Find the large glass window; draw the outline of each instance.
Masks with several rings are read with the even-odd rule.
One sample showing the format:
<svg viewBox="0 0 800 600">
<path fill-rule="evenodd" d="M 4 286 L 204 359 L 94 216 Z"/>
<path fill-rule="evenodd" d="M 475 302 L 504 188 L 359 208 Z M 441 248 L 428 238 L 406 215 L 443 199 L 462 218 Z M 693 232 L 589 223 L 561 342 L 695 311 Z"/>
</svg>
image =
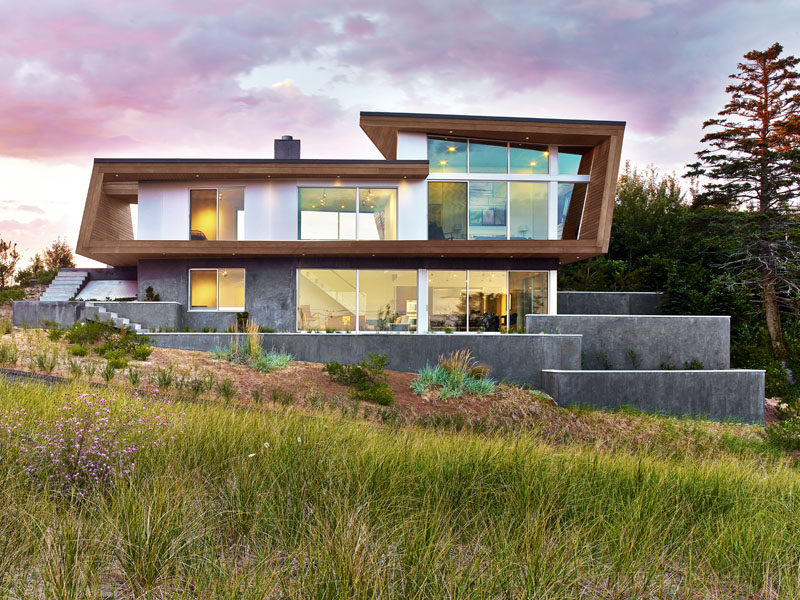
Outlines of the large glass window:
<svg viewBox="0 0 800 600">
<path fill-rule="evenodd" d="M 370 188 L 359 188 L 358 223 L 358 240 L 396 240 L 397 189 Z"/>
<path fill-rule="evenodd" d="M 469 239 L 476 240 L 492 240 L 507 239 L 507 231 L 506 214 L 507 204 L 506 197 L 508 185 L 504 182 L 478 182 L 474 181 L 469 183 Z"/>
<path fill-rule="evenodd" d="M 548 274 L 541 272 L 519 272 L 511 271 L 509 275 L 509 306 L 508 329 L 512 331 L 525 331 L 525 314 L 548 314 Z"/>
<path fill-rule="evenodd" d="M 223 188 L 218 190 L 218 218 L 219 240 L 244 240 L 244 188 Z"/>
<path fill-rule="evenodd" d="M 548 184 L 544 182 L 510 182 L 510 223 L 509 231 L 511 240 L 542 240 L 547 239 L 548 229 Z"/>
<path fill-rule="evenodd" d="M 508 173 L 508 158 L 507 154 L 508 150 L 506 142 L 479 142 L 469 141 L 469 171 L 472 173 Z"/>
<path fill-rule="evenodd" d="M 356 330 L 356 270 L 312 269 L 299 269 L 298 274 L 298 298 L 297 302 L 298 318 L 298 330 L 329 330 L 352 331 Z"/>
<path fill-rule="evenodd" d="M 215 188 L 211 189 L 190 189 L 190 240 L 244 240 L 244 188 Z"/>
<path fill-rule="evenodd" d="M 587 184 L 583 183 L 578 184 L 566 183 L 560 183 L 558 186 L 558 239 L 577 239 L 585 198 L 587 188 Z"/>
<path fill-rule="evenodd" d="M 350 188 L 340 187 L 320 188 L 300 187 L 299 192 L 299 240 L 396 240 L 397 202 L 397 190 L 393 188 Z"/>
<path fill-rule="evenodd" d="M 429 137 L 428 140 L 428 157 L 430 165 L 429 170 L 433 173 L 465 173 L 467 170 L 467 142 L 443 138 Z"/>
<path fill-rule="evenodd" d="M 549 153 L 547 145 L 532 145 L 517 143 L 510 144 L 510 173 L 515 174 L 549 174 Z"/>
<path fill-rule="evenodd" d="M 329 188 L 299 188 L 300 240 L 356 240 L 356 200 L 357 190 L 353 188 L 333 187 Z"/>
<path fill-rule="evenodd" d="M 470 270 L 468 279 L 469 301 L 469 331 L 499 332 L 501 327 L 505 327 L 506 315 L 506 271 L 478 271 Z"/>
<path fill-rule="evenodd" d="M 415 331 L 417 327 L 417 270 L 383 270 L 361 269 L 358 271 L 359 325 L 360 331 Z"/>
<path fill-rule="evenodd" d="M 245 269 L 237 268 L 223 269 L 190 269 L 189 273 L 190 301 L 190 309 L 195 310 L 233 310 L 240 311 L 244 310 L 245 298 Z"/>
<path fill-rule="evenodd" d="M 217 189 L 194 189 L 190 191 L 190 240 L 217 240 Z"/>
<path fill-rule="evenodd" d="M 466 331 L 467 311 L 467 288 L 466 271 L 433 271 L 428 272 L 428 302 L 429 330 L 434 331 L 439 330 Z"/>
<path fill-rule="evenodd" d="M 566 175 L 589 175 L 590 171 L 592 154 L 592 148 L 588 147 L 559 147 L 558 158 L 558 166 L 559 174 Z"/>
<path fill-rule="evenodd" d="M 428 240 L 465 240 L 467 233 L 467 182 L 428 182 Z"/>
</svg>

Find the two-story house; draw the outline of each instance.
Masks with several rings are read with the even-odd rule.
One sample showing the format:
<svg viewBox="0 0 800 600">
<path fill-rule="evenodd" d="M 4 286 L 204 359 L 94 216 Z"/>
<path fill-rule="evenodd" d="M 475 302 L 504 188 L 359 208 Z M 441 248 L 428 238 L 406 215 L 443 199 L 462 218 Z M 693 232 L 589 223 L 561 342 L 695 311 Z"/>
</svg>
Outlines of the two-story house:
<svg viewBox="0 0 800 600">
<path fill-rule="evenodd" d="M 524 328 L 526 314 L 555 314 L 558 266 L 607 252 L 624 127 L 621 122 L 395 113 L 361 112 L 360 125 L 386 160 L 320 159 L 301 158 L 300 141 L 287 136 L 275 141 L 275 159 L 95 159 L 76 253 L 114 266 L 135 267 L 140 301 L 149 286 L 164 301 L 180 302 L 182 323 L 191 328 L 226 328 L 235 322 L 235 313 L 245 311 L 258 323 L 279 331 L 340 330 L 357 332 L 496 331 Z"/>
</svg>

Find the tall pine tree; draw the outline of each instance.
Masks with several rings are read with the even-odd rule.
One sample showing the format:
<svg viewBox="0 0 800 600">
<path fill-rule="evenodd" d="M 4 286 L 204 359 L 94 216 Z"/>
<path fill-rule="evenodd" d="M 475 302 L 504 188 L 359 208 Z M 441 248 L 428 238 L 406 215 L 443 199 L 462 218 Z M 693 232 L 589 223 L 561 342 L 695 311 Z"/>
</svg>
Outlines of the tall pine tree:
<svg viewBox="0 0 800 600">
<path fill-rule="evenodd" d="M 753 50 L 744 55 L 744 60 L 730 77 L 734 82 L 725 88 L 730 98 L 718 117 L 705 122 L 702 127 L 709 130 L 701 140 L 707 146 L 697 153 L 698 161 L 689 167 L 688 177 L 698 177 L 705 187 L 694 198 L 694 205 L 722 206 L 752 211 L 757 222 L 752 242 L 735 266 L 758 273 L 769 341 L 775 357 L 784 358 L 786 351 L 780 316 L 781 303 L 798 293 L 797 273 L 800 256 L 794 232 L 797 228 L 796 213 L 800 200 L 800 76 L 796 69 L 800 60 L 792 56 L 782 57 L 783 47 L 776 43 L 764 51 Z"/>
</svg>

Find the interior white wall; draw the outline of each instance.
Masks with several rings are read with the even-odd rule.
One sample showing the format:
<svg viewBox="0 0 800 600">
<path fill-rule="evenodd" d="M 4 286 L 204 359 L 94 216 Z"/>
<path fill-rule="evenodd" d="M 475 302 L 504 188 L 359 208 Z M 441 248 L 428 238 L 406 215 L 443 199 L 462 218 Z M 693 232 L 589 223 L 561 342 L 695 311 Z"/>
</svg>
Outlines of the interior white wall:
<svg viewBox="0 0 800 600">
<path fill-rule="evenodd" d="M 189 185 L 177 181 L 176 183 L 139 183 L 138 239 L 147 240 L 187 240 L 189 236 Z M 213 187 L 206 184 L 199 183 L 190 187 Z"/>
</svg>

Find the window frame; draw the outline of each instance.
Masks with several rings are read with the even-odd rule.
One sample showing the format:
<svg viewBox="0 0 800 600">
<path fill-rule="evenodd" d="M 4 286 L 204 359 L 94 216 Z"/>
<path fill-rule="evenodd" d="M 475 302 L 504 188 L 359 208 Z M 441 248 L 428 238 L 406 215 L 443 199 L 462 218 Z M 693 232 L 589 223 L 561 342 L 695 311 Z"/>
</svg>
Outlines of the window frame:
<svg viewBox="0 0 800 600">
<path fill-rule="evenodd" d="M 508 324 L 510 319 L 511 309 L 510 273 L 527 273 L 544 275 L 546 287 L 546 291 L 544 299 L 547 310 L 543 314 L 549 314 L 550 302 L 550 270 L 508 269 L 504 270 L 492 269 L 463 269 L 466 273 L 466 285 L 465 289 L 467 302 L 466 305 L 466 312 L 465 331 L 455 333 L 483 333 L 478 330 L 470 330 L 469 319 L 470 279 L 470 271 L 493 271 L 505 273 L 505 280 L 506 308 L 502 327 L 508 332 Z M 436 332 L 430 328 L 430 306 L 426 304 L 427 322 L 427 332 Z M 429 274 L 433 271 L 459 271 L 462 269 L 428 269 L 428 286 L 430 281 Z M 504 333 L 502 332 L 486 332 L 489 333 Z"/>
<path fill-rule="evenodd" d="M 246 197 L 246 186 L 242 185 L 234 185 L 230 186 L 204 186 L 188 187 L 189 215 L 188 240 L 194 242 L 216 242 L 245 241 L 246 236 L 241 239 L 227 240 L 220 240 L 219 212 L 219 199 L 220 191 L 232 189 L 241 189 L 243 192 L 242 196 L 243 202 L 243 206 L 242 213 L 245 213 L 245 227 L 246 225 L 246 214 L 244 206 Z M 192 240 L 191 236 L 192 234 L 192 205 L 192 191 L 197 190 L 215 190 L 216 239 L 212 240 Z"/>
<path fill-rule="evenodd" d="M 342 242 L 365 241 L 373 242 L 398 241 L 397 227 L 398 229 L 399 197 L 399 185 L 378 185 L 364 186 L 358 185 L 354 186 L 346 185 L 297 185 L 297 241 L 312 242 Z M 355 190 L 355 202 L 356 208 L 355 213 L 355 239 L 323 238 L 325 239 L 306 239 L 302 237 L 302 211 L 300 205 L 301 200 L 300 197 L 301 189 L 330 189 L 328 188 L 351 189 Z M 360 207 L 360 193 L 361 189 L 369 189 L 394 190 L 395 194 L 394 221 L 394 239 L 360 240 L 360 232 L 359 215 L 361 214 Z M 374 214 L 372 212 L 364 214 Z"/>
<path fill-rule="evenodd" d="M 455 136 L 445 136 L 427 135 L 428 139 L 432 138 L 446 140 L 451 137 L 455 141 L 466 142 L 467 150 L 467 171 L 459 173 L 438 173 L 430 170 L 426 182 L 466 183 L 468 187 L 466 210 L 467 210 L 467 227 L 465 239 L 473 242 L 482 240 L 470 240 L 469 211 L 469 187 L 472 182 L 480 182 L 507 183 L 506 202 L 506 241 L 511 240 L 510 225 L 510 183 L 548 183 L 547 220 L 547 236 L 545 240 L 560 241 L 558 222 L 558 185 L 563 184 L 590 184 L 590 175 L 567 175 L 559 173 L 558 156 L 559 144 L 548 144 L 548 172 L 539 174 L 514 174 L 510 172 L 510 157 L 511 141 L 506 141 L 506 173 L 473 173 L 469 171 L 470 142 L 503 142 L 503 140 L 492 140 L 480 138 L 460 138 Z M 582 219 L 586 198 L 582 208 L 576 238 L 580 240 Z M 520 143 L 537 145 L 535 141 L 527 140 Z M 518 241 L 544 241 L 542 240 L 514 240 Z M 430 204 L 430 197 L 428 197 L 428 211 Z M 565 144 L 565 148 L 571 147 Z"/>
<path fill-rule="evenodd" d="M 418 333 L 419 329 L 419 312 L 420 300 L 419 269 L 386 269 L 370 268 L 364 269 L 360 268 L 342 269 L 331 268 L 295 267 L 295 331 L 298 333 L 309 332 L 309 330 L 300 328 L 299 306 L 300 304 L 300 272 L 303 270 L 350 270 L 355 271 L 355 289 L 354 287 L 355 299 L 354 313 L 355 327 L 351 330 L 336 330 L 339 333 L 386 334 L 384 333 L 395 334 Z M 370 330 L 362 330 L 360 327 L 361 308 L 360 303 L 360 273 L 363 271 L 406 271 L 415 273 L 415 281 L 416 293 L 415 298 L 417 306 L 417 322 L 413 331 Z"/>
<path fill-rule="evenodd" d="M 246 276 L 247 269 L 244 267 L 192 267 L 188 269 L 187 304 L 187 312 L 244 312 L 245 306 L 239 307 L 220 307 L 219 270 L 228 270 L 239 269 L 243 271 L 243 298 L 246 306 Z M 216 308 L 192 308 L 192 271 L 215 271 L 216 277 Z"/>
</svg>

